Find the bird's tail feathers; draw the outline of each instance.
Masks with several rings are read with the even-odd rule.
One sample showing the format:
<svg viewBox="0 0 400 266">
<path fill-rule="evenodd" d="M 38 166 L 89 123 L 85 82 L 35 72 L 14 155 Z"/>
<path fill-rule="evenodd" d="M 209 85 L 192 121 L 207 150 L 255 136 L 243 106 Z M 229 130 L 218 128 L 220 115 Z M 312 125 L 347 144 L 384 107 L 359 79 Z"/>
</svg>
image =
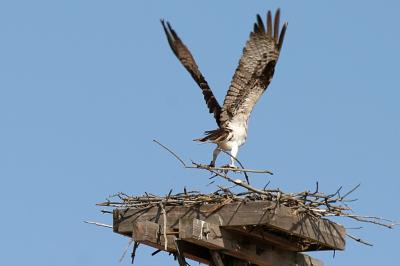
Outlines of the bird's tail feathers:
<svg viewBox="0 0 400 266">
<path fill-rule="evenodd" d="M 207 131 L 205 131 L 205 134 L 206 136 L 202 138 L 194 139 L 194 141 L 205 142 L 210 142 L 217 143 L 225 140 L 228 139 L 230 132 L 230 130 L 225 128 L 219 128 L 219 129 Z"/>
</svg>

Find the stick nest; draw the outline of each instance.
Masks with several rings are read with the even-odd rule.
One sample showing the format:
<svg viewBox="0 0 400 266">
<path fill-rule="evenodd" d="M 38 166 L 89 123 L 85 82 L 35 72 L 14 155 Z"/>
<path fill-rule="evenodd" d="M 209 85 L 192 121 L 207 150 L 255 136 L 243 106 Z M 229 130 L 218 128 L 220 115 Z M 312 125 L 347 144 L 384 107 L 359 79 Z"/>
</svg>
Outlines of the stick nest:
<svg viewBox="0 0 400 266">
<path fill-rule="evenodd" d="M 334 216 L 350 218 L 362 222 L 372 223 L 386 227 L 393 228 L 397 223 L 380 217 L 355 215 L 347 203 L 355 200 L 346 198 L 360 186 L 358 185 L 349 191 L 341 195 L 341 187 L 335 193 L 329 194 L 325 194 L 318 191 L 318 182 L 315 191 L 307 191 L 296 193 L 285 193 L 278 189 L 264 189 L 257 192 L 252 191 L 248 191 L 237 193 L 232 192 L 229 188 L 220 187 L 217 191 L 207 194 L 200 193 L 199 191 L 188 191 L 185 189 L 182 193 L 172 194 L 172 190 L 165 196 L 160 196 L 149 193 L 139 196 L 130 196 L 121 192 L 115 194 L 111 196 L 104 202 L 97 204 L 100 206 L 104 206 L 116 208 L 126 208 L 141 209 L 159 206 L 161 203 L 164 206 L 184 206 L 188 207 L 212 204 L 222 205 L 230 203 L 248 201 L 271 201 L 283 205 L 292 209 L 298 213 L 303 213 L 317 218 Z"/>
<path fill-rule="evenodd" d="M 181 163 L 184 168 L 191 169 L 198 169 L 207 171 L 212 175 L 210 179 L 218 177 L 234 185 L 229 188 L 218 186 L 219 189 L 212 193 L 204 194 L 198 191 L 187 191 L 185 187 L 182 193 L 172 194 L 172 188 L 166 196 L 160 196 L 149 193 L 139 196 L 130 196 L 121 192 L 115 194 L 111 196 L 104 202 L 96 205 L 114 208 L 125 208 L 142 209 L 159 206 L 184 206 L 188 207 L 211 204 L 221 207 L 225 204 L 238 202 L 251 201 L 269 201 L 274 202 L 278 205 L 283 205 L 290 208 L 295 212 L 305 214 L 316 218 L 333 217 L 343 217 L 361 222 L 370 223 L 389 228 L 393 228 L 400 223 L 380 217 L 372 216 L 355 215 L 348 203 L 356 200 L 348 197 L 361 185 L 358 185 L 346 192 L 343 192 L 341 187 L 331 194 L 327 194 L 320 192 L 318 182 L 316 184 L 315 189 L 294 193 L 286 193 L 279 189 L 268 189 L 269 182 L 263 189 L 256 188 L 250 185 L 249 173 L 258 174 L 272 174 L 272 172 L 265 170 L 255 170 L 245 169 L 241 163 L 235 158 L 241 168 L 235 169 L 230 169 L 226 167 L 217 168 L 192 162 L 191 166 L 186 163 L 173 151 L 157 141 L 154 141 L 169 152 Z M 242 175 L 243 179 L 235 179 L 227 173 L 232 173 L 232 171 Z M 359 238 L 346 234 L 352 239 L 367 245 L 372 245 Z M 109 211 L 102 210 L 107 214 Z M 235 192 L 239 188 L 240 192 Z M 235 191 L 231 190 L 235 187 Z"/>
</svg>

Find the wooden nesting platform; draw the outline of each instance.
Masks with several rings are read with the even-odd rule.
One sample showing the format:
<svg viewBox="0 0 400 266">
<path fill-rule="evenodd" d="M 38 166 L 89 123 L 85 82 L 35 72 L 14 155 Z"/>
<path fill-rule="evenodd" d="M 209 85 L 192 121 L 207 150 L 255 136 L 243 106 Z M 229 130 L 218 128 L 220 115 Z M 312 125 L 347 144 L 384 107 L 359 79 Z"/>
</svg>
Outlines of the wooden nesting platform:
<svg viewBox="0 0 400 266">
<path fill-rule="evenodd" d="M 131 237 L 136 241 L 166 251 L 180 254 L 188 258 L 210 265 L 232 265 L 232 261 L 235 261 L 234 265 L 245 265 L 248 261 L 255 265 L 272 266 L 284 265 L 289 266 L 323 266 L 322 262 L 302 253 L 306 251 L 329 250 L 344 250 L 345 244 L 345 229 L 340 225 L 324 219 L 304 214 L 300 214 L 288 207 L 269 201 L 243 201 L 226 204 L 214 204 L 187 206 L 155 206 L 144 208 L 121 208 L 113 210 L 113 229 L 116 233 Z"/>
</svg>

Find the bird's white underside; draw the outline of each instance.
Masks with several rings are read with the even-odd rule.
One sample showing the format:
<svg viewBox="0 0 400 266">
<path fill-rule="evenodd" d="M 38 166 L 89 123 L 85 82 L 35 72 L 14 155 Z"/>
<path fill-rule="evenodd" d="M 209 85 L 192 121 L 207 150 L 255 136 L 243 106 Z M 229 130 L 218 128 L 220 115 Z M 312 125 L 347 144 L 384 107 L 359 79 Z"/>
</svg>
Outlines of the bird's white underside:
<svg viewBox="0 0 400 266">
<path fill-rule="evenodd" d="M 216 142 L 217 146 L 213 153 L 213 158 L 211 164 L 214 165 L 218 155 L 220 153 L 220 149 L 226 151 L 231 155 L 230 162 L 230 167 L 235 167 L 235 159 L 237 155 L 239 147 L 244 144 L 247 137 L 247 117 L 242 114 L 238 114 L 237 116 L 233 117 L 231 121 L 229 121 L 226 127 L 231 130 L 228 137 L 224 141 Z"/>
</svg>

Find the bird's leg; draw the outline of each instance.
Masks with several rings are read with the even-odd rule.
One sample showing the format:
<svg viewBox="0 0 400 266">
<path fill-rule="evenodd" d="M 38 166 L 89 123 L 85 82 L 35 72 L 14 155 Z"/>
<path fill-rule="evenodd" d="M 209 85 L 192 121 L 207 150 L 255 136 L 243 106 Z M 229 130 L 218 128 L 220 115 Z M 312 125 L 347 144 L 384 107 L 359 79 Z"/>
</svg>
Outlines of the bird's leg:
<svg viewBox="0 0 400 266">
<path fill-rule="evenodd" d="M 218 156 L 221 151 L 217 146 L 213 152 L 213 157 L 212 161 L 211 161 L 209 166 L 211 167 L 215 167 L 215 163 Z"/>
<path fill-rule="evenodd" d="M 236 146 L 233 146 L 230 152 L 230 162 L 229 167 L 234 168 L 236 168 L 235 163 L 235 159 L 238 153 L 238 146 L 234 145 Z"/>
</svg>

